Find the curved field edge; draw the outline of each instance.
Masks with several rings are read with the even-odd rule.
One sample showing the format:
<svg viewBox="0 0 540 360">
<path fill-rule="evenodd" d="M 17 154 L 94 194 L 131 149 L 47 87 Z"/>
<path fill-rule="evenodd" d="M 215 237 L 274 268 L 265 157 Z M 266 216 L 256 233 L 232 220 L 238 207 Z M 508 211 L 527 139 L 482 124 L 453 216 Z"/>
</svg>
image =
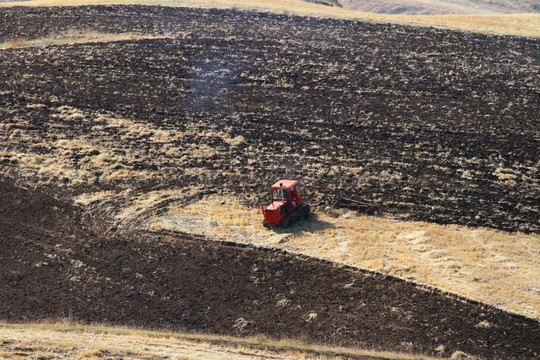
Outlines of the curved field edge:
<svg viewBox="0 0 540 360">
<path fill-rule="evenodd" d="M 341 225 L 332 225 L 332 216 L 328 215 L 328 220 L 315 222 L 316 229 L 277 237 L 277 246 L 347 263 L 354 261 L 357 265 L 450 290 L 459 294 L 534 318 L 539 314 L 538 295 L 540 291 L 538 268 L 539 241 L 537 235 L 512 234 L 487 230 L 473 230 L 465 228 L 410 223 L 370 217 L 353 220 L 357 217 L 339 213 L 335 215 Z M 37 174 L 44 183 L 63 182 L 90 188 L 97 170 L 104 170 L 97 180 L 104 183 L 118 179 L 127 184 L 137 179 L 162 179 L 163 175 L 150 168 L 141 168 L 132 163 L 134 155 L 139 156 L 142 142 L 132 141 L 127 152 L 121 151 L 116 140 L 110 140 L 106 135 L 112 131 L 123 134 L 123 139 L 136 139 L 145 137 L 144 144 L 153 144 L 160 152 L 148 159 L 148 163 L 173 158 L 175 169 L 186 159 L 204 160 L 220 151 L 212 140 L 217 139 L 227 146 L 230 153 L 236 153 L 250 138 L 239 135 L 233 129 L 217 132 L 195 127 L 182 131 L 109 114 L 102 115 L 67 106 L 45 105 L 34 99 L 23 101 L 7 91 L 4 98 L 13 97 L 15 104 L 20 103 L 24 115 L 7 119 L 0 130 L 11 149 L 0 151 L 4 162 L 18 164 L 20 173 L 31 177 Z M 194 189 L 169 185 L 169 190 L 149 191 L 134 195 L 116 194 L 111 199 L 130 198 L 134 203 L 127 207 L 113 201 L 120 219 L 127 219 L 124 224 L 140 224 L 140 216 L 154 208 L 147 203 L 163 204 L 172 201 L 167 218 L 149 222 L 154 227 L 171 230 L 212 235 L 212 226 L 206 226 L 203 230 L 191 229 L 175 217 L 185 202 L 183 197 L 191 192 L 193 196 L 208 191 L 197 187 L 201 182 L 195 182 Z M 498 180 L 514 184 L 524 176 L 510 168 L 499 167 L 492 173 Z M 48 118 L 41 113 L 48 109 L 55 124 L 49 129 L 40 129 L 31 122 L 31 113 L 39 113 L 38 119 Z M 246 224 L 260 225 L 260 216 L 255 208 L 254 219 L 218 219 L 216 223 L 237 221 L 239 225 Z M 81 125 L 89 124 L 93 130 L 72 135 L 63 131 L 65 123 L 75 130 Z M 236 206 L 231 202 L 232 210 L 221 206 L 220 200 L 210 208 L 223 214 L 235 214 Z M 210 171 L 206 168 L 186 168 L 186 173 L 207 175 Z M 90 203 L 104 194 L 90 194 L 81 196 L 81 202 Z M 247 242 L 254 235 L 241 230 L 234 237 Z M 264 237 L 257 240 L 276 247 L 264 232 Z M 52 146 L 60 152 L 39 152 L 39 148 L 48 149 Z M 77 166 L 73 166 L 72 158 L 84 159 Z M 14 145 L 29 144 L 25 150 Z M 188 211 L 197 213 L 197 207 L 191 207 Z M 215 227 L 219 232 L 224 228 L 220 226 Z M 199 205 L 207 206 L 203 200 Z M 351 223 L 350 228 L 342 224 Z"/>
<path fill-rule="evenodd" d="M 66 0 L 31 0 L 0 3 L 0 7 L 21 6 L 67 6 L 115 4 L 120 5 L 136 4 L 141 5 L 157 5 L 179 7 L 192 7 L 251 10 L 292 15 L 324 17 L 343 19 L 354 19 L 377 22 L 417 26 L 431 26 L 457 30 L 505 35 L 513 35 L 529 37 L 540 37 L 540 14 L 499 14 L 477 15 L 389 15 L 363 12 L 305 2 L 301 0 L 281 0 L 269 2 L 262 0 L 124 0 Z"/>
<path fill-rule="evenodd" d="M 386 217 L 362 215 L 348 210 L 318 210 L 309 221 L 302 221 L 289 228 L 268 230 L 262 226 L 260 209 L 242 205 L 237 199 L 220 196 L 208 196 L 185 207 L 173 202 L 156 212 L 158 205 L 171 199 L 171 193 L 142 194 L 128 207 L 121 212 L 120 218 L 128 223 L 135 223 L 133 215 L 143 213 L 160 214 L 151 216 L 143 226 L 143 230 L 158 231 L 170 231 L 204 236 L 209 239 L 234 242 L 270 248 L 275 248 L 395 276 L 444 290 L 512 312 L 536 319 L 540 319 L 540 285 L 538 281 L 540 277 L 540 236 L 536 234 L 512 233 L 486 228 L 472 228 L 456 225 L 442 225 L 424 222 L 403 221 Z M 81 204 L 108 198 L 110 194 L 97 193 L 81 195 L 76 201 Z"/>
<path fill-rule="evenodd" d="M 274 339 L 301 339 L 310 343 L 449 357 L 458 352 L 486 358 L 529 358 L 538 353 L 538 321 L 505 312 L 490 306 L 384 275 L 281 251 L 165 234 L 154 234 L 133 228 L 131 233 L 122 235 L 122 229 L 106 231 L 103 227 L 105 208 L 93 217 L 65 201 L 53 199 L 51 193 L 15 187 L 8 182 L 3 184 L 2 201 L 8 205 L 6 221 L 0 224 L 0 240 L 5 251 L 0 254 L 0 264 L 8 269 L 6 277 L 0 278 L 3 302 L 0 308 L 0 319 L 13 322 L 73 321 L 84 324 L 107 324 L 149 329 L 165 329 L 183 332 L 190 331 L 236 336 L 257 336 L 262 333 Z"/>
<path fill-rule="evenodd" d="M 307 359 L 364 359 L 427 360 L 436 358 L 416 355 L 337 347 L 320 346 L 306 343 L 301 340 L 284 339 L 280 340 L 272 340 L 263 335 L 248 337 L 236 337 L 205 334 L 184 333 L 161 331 L 153 331 L 120 327 L 94 326 L 64 323 L 40 323 L 22 324 L 0 323 L 0 357 L 13 358 L 73 358 L 84 359 L 105 357 L 125 357 L 131 359 L 163 358 L 168 359 L 229 359 L 248 360 L 265 358 L 298 360 Z"/>
</svg>

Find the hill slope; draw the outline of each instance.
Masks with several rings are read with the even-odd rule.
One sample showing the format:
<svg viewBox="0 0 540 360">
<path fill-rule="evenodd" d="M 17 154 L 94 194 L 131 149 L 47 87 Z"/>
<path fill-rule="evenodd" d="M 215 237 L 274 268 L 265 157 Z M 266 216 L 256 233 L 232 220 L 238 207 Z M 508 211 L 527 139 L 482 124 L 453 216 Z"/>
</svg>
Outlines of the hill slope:
<svg viewBox="0 0 540 360">
<path fill-rule="evenodd" d="M 392 14 L 487 14 L 526 13 L 536 13 L 540 12 L 540 4 L 535 0 L 508 1 L 500 0 L 451 0 L 447 1 L 437 0 L 397 0 L 393 1 L 379 0 L 340 0 L 340 4 L 345 8 L 369 12 Z"/>
<path fill-rule="evenodd" d="M 383 14 L 371 13 L 347 9 L 341 7 L 321 5 L 316 3 L 311 3 L 301 0 L 277 0 L 270 2 L 263 0 L 128 0 L 31 0 L 0 3 L 0 7 L 9 6 L 65 6 L 115 4 L 159 5 L 175 7 L 194 7 L 239 9 L 271 12 L 281 14 L 292 14 L 306 16 L 324 17 L 344 19 L 354 19 L 387 23 L 410 24 L 417 26 L 431 26 L 478 32 L 483 32 L 536 37 L 540 37 L 540 14 L 492 14 L 441 16 L 433 15 L 429 16 L 425 15 Z M 331 0 L 324 3 L 335 3 Z"/>
<path fill-rule="evenodd" d="M 195 202 L 209 194 L 228 195 L 253 206 L 265 201 L 269 179 L 300 176 L 314 203 L 329 204 L 336 191 L 377 202 L 385 216 L 538 233 L 538 168 L 538 40 L 349 21 L 225 10 L 137 6 L 91 6 L 74 8 L 1 8 L 0 105 L 0 175 L 11 174 L 1 183 L 0 234 L 1 299 L 1 318 L 20 322 L 72 317 L 76 320 L 249 335 L 263 333 L 275 337 L 305 337 L 308 341 L 448 355 L 461 351 L 487 358 L 530 358 L 538 354 L 539 322 L 391 276 L 268 249 L 209 241 L 172 232 L 148 232 L 143 221 Z M 487 240 L 478 256 L 495 256 L 494 266 L 517 272 L 524 270 L 498 255 Z M 519 231 L 514 234 L 531 254 L 538 254 L 536 242 L 529 246 Z M 401 236 L 387 241 L 414 241 L 425 248 L 428 240 Z M 333 231 L 332 224 L 318 221 L 319 230 Z M 533 285 L 519 290 L 536 295 L 539 286 Z M 509 241 L 509 251 L 516 251 L 516 245 Z"/>
<path fill-rule="evenodd" d="M 504 312 L 493 307 L 381 274 L 354 269 L 278 251 L 139 231 L 121 234 L 103 231 L 103 217 L 90 219 L 72 205 L 41 191 L 20 188 L 8 180 L 0 182 L 0 201 L 3 205 L 0 226 L 0 269 L 5 276 L 0 277 L 0 319 L 21 322 L 68 319 L 83 323 L 100 323 L 241 336 L 264 334 L 273 338 L 298 338 L 312 343 L 448 356 L 460 352 L 487 358 L 531 358 L 540 351 L 540 324 L 534 320 Z"/>
<path fill-rule="evenodd" d="M 381 210 L 404 219 L 489 227 L 510 231 L 539 232 L 539 189 L 537 173 L 539 80 L 538 40 L 463 33 L 433 29 L 233 11 L 127 6 L 65 8 L 8 8 L 0 10 L 0 41 L 14 38 L 41 39 L 64 33 L 85 31 L 91 22 L 95 32 L 162 35 L 166 38 L 48 47 L 44 56 L 29 46 L 0 52 L 3 97 L 0 113 L 6 120 L 4 161 L 15 163 L 35 179 L 53 179 L 106 189 L 137 185 L 155 190 L 197 183 L 221 191 L 265 195 L 265 178 L 303 176 L 305 186 L 319 191 L 314 202 L 332 202 L 325 194 L 342 193 L 379 202 Z M 45 147 L 67 149 L 57 156 L 62 167 L 47 167 Z M 111 128 L 121 126 L 125 133 L 121 148 Z M 50 118 L 70 126 L 52 126 Z M 51 132 L 58 134 L 54 143 L 48 140 Z M 163 135 L 147 138 L 145 132 Z"/>
</svg>

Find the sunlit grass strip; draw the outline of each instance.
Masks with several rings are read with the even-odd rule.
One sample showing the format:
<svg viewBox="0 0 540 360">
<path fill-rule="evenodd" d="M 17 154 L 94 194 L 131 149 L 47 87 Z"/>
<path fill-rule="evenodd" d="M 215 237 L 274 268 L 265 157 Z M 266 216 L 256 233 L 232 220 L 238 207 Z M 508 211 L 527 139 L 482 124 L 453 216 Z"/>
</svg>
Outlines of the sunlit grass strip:
<svg viewBox="0 0 540 360">
<path fill-rule="evenodd" d="M 180 7 L 228 8 L 274 12 L 294 15 L 326 17 L 346 19 L 355 19 L 378 22 L 404 24 L 418 26 L 432 26 L 469 31 L 533 37 L 540 37 L 540 14 L 499 14 L 477 15 L 393 15 L 370 13 L 309 3 L 301 0 L 275 0 L 270 2 L 263 0 L 34 0 L 28 1 L 0 3 L 0 7 L 13 6 L 68 6 L 87 5 L 120 4 L 158 5 Z"/>
<path fill-rule="evenodd" d="M 474 32 L 483 32 L 499 34 L 524 36 L 531 37 L 540 37 L 540 14 L 487 14 L 483 15 L 393 15 L 392 18 L 399 20 L 408 21 L 415 25 L 437 26 Z"/>
<path fill-rule="evenodd" d="M 123 337 L 148 338 L 172 339 L 188 341 L 210 343 L 238 348 L 247 348 L 267 351 L 291 353 L 292 359 L 296 358 L 295 354 L 307 354 L 328 357 L 366 357 L 377 359 L 412 360 L 412 359 L 421 360 L 438 359 L 415 354 L 408 354 L 339 347 L 332 347 L 309 344 L 303 341 L 290 339 L 278 340 L 273 340 L 263 335 L 259 335 L 251 337 L 237 337 L 203 334 L 197 334 L 154 331 L 119 327 L 97 326 L 61 323 L 43 323 L 21 324 L 0 323 L 0 334 L 2 329 L 8 329 L 16 331 L 36 332 L 36 342 L 39 342 L 39 333 L 44 331 L 93 334 L 100 335 L 111 335 Z M 122 344 L 118 343 L 116 348 L 120 348 Z M 97 342 L 94 346 L 100 346 Z M 105 346 L 100 349 L 106 350 Z"/>
<path fill-rule="evenodd" d="M 96 33 L 93 32 L 89 33 L 80 32 L 82 33 L 60 35 L 56 37 L 44 38 L 41 39 L 27 40 L 23 38 L 13 38 L 0 44 L 0 49 L 35 47 L 41 47 L 57 45 L 70 45 L 84 43 L 115 42 L 114 41 L 134 40 L 162 38 L 164 37 L 158 37 L 146 35 L 134 34 L 118 34 Z"/>
</svg>

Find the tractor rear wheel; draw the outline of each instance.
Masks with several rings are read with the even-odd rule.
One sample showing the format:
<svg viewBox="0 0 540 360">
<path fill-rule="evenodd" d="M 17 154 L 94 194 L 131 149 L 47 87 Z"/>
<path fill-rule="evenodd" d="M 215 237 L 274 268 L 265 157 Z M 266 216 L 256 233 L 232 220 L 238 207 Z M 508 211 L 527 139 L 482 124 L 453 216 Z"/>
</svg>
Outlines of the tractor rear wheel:
<svg viewBox="0 0 540 360">
<path fill-rule="evenodd" d="M 291 222 L 291 218 L 292 217 L 288 216 L 284 218 L 281 224 L 281 227 L 284 228 L 288 228 Z"/>
<path fill-rule="evenodd" d="M 308 219 L 310 214 L 310 206 L 308 205 L 304 205 L 303 210 L 303 219 Z"/>
</svg>

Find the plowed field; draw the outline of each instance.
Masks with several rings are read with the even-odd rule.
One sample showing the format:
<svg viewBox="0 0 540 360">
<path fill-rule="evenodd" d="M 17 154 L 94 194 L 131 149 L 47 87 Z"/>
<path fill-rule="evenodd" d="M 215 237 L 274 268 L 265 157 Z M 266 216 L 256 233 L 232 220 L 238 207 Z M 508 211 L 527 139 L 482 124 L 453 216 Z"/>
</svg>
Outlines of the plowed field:
<svg viewBox="0 0 540 360">
<path fill-rule="evenodd" d="M 1 182 L 2 221 L 0 231 L 2 250 L 0 257 L 0 295 L 4 300 L 0 307 L 0 318 L 12 321 L 34 321 L 72 318 L 76 321 L 118 324 L 153 328 L 241 335 L 267 334 L 273 337 L 300 338 L 312 342 L 448 356 L 458 351 L 487 358 L 534 358 L 539 352 L 540 327 L 537 321 L 506 313 L 488 306 L 418 286 L 398 279 L 279 252 L 194 239 L 133 234 L 129 237 L 98 234 L 86 228 L 80 209 L 42 193 L 21 189 L 8 182 Z"/>
<path fill-rule="evenodd" d="M 231 11 L 178 9 L 154 7 L 85 7 L 77 8 L 9 8 L 0 10 L 0 39 L 34 39 L 81 31 L 166 35 L 171 38 L 10 49 L 0 52 L 3 132 L 8 137 L 4 162 L 21 163 L 16 154 L 45 154 L 54 150 L 66 156 L 66 166 L 79 169 L 95 160 L 97 153 L 76 151 L 87 145 L 113 153 L 116 170 L 136 171 L 128 185 L 156 189 L 203 184 L 219 192 L 263 196 L 268 178 L 302 177 L 305 187 L 321 193 L 311 201 L 324 202 L 329 194 L 339 193 L 380 203 L 382 211 L 408 219 L 487 226 L 506 230 L 539 231 L 538 114 L 539 95 L 539 41 L 525 38 L 488 36 L 439 30 Z M 93 164 L 82 180 L 99 188 L 119 188 L 118 181 L 102 179 L 100 169 Z"/>
<path fill-rule="evenodd" d="M 0 165 L 1 171 L 0 244 L 0 318 L 12 321 L 54 320 L 69 317 L 82 321 L 242 335 L 263 333 L 273 337 L 298 337 L 314 342 L 450 356 L 459 351 L 485 358 L 532 358 L 540 356 L 540 325 L 537 321 L 398 279 L 286 253 L 186 237 L 140 232 L 137 227 L 148 213 L 158 213 L 169 204 L 184 205 L 211 193 L 240 198 L 244 204 L 257 205 L 266 197 L 268 182 L 285 177 L 301 179 L 312 204 L 327 205 L 333 193 L 376 202 L 382 214 L 398 218 L 539 233 L 539 166 L 540 40 L 484 35 L 433 29 L 236 11 L 133 6 L 100 6 L 70 8 L 0 8 Z"/>
</svg>

